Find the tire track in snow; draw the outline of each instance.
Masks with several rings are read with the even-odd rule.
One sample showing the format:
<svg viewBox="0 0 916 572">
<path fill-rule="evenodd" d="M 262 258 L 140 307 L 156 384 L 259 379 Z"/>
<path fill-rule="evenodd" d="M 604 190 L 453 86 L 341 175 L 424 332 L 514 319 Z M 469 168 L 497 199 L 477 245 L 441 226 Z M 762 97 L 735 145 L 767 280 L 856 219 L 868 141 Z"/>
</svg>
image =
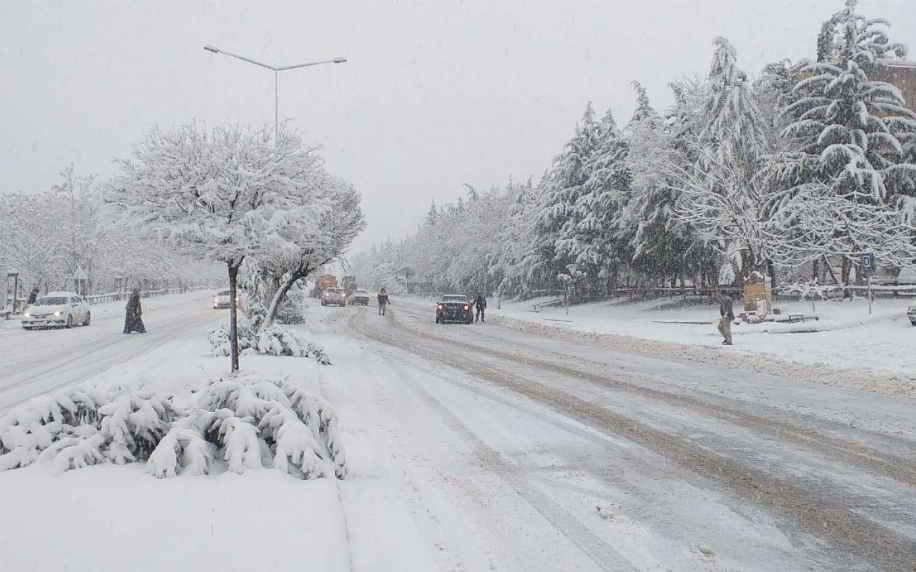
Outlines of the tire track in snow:
<svg viewBox="0 0 916 572">
<path fill-rule="evenodd" d="M 889 571 L 912 572 L 916 563 L 916 540 L 868 518 L 842 502 L 847 498 L 843 491 L 824 486 L 823 482 L 794 482 L 763 471 L 725 454 L 705 448 L 625 416 L 595 405 L 571 394 L 504 371 L 495 372 L 490 368 L 470 362 L 465 354 L 455 351 L 462 348 L 479 351 L 512 361 L 521 361 L 519 357 L 488 348 L 440 338 L 431 334 L 413 331 L 400 324 L 393 315 L 386 323 L 403 333 L 405 337 L 385 335 L 357 325 L 355 317 L 349 325 L 368 338 L 415 354 L 425 359 L 438 362 L 519 393 L 565 415 L 604 431 L 609 431 L 670 459 L 685 469 L 718 483 L 737 494 L 738 498 L 785 519 L 786 523 L 814 537 L 826 540 L 842 552 L 842 557 L 854 566 L 859 558 Z M 576 378 L 585 378 L 592 374 L 525 357 L 525 366 L 541 367 Z M 664 400 L 669 397 L 663 392 L 636 387 L 656 394 Z M 681 396 L 672 393 L 671 397 L 676 403 Z M 436 348 L 429 348 L 429 342 L 436 343 Z M 414 338 L 416 342 L 407 341 L 407 337 Z M 759 420 L 763 425 L 769 420 Z"/>
<path fill-rule="evenodd" d="M 681 406 L 706 416 L 713 417 L 769 436 L 780 441 L 791 441 L 798 445 L 823 454 L 842 457 L 845 461 L 871 473 L 885 476 L 916 487 L 916 465 L 912 460 L 888 453 L 880 452 L 861 444 L 844 441 L 820 432 L 775 419 L 781 413 L 776 411 L 773 416 L 764 418 L 729 406 L 710 403 L 689 395 L 657 389 L 592 373 L 584 370 L 527 355 L 523 356 L 497 350 L 491 345 L 480 345 L 410 328 L 395 319 L 393 325 L 407 333 L 465 348 L 492 356 L 555 372 L 565 376 L 587 381 L 603 388 L 610 388 Z M 881 435 L 885 439 L 893 441 L 892 437 Z"/>
<path fill-rule="evenodd" d="M 448 428 L 454 432 L 488 469 L 501 478 L 522 498 L 558 530 L 584 552 L 602 570 L 609 572 L 637 572 L 636 568 L 620 555 L 609 545 L 583 524 L 567 510 L 528 483 L 519 468 L 503 460 L 500 454 L 477 437 L 456 415 L 398 367 L 392 367 L 400 378 L 436 415 Z M 357 326 L 353 328 L 371 339 L 378 339 L 367 330 Z M 364 313 L 358 313 L 350 321 L 351 327 Z"/>
</svg>

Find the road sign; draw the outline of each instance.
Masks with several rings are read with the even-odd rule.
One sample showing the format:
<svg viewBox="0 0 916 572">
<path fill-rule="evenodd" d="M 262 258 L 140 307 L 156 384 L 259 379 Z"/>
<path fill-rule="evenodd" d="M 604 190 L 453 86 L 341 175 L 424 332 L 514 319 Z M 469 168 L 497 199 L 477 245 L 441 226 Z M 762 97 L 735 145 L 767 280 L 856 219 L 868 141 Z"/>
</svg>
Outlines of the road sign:
<svg viewBox="0 0 916 572">
<path fill-rule="evenodd" d="M 88 280 L 88 276 L 79 264 L 77 267 L 72 277 L 73 280 Z"/>
<path fill-rule="evenodd" d="M 862 273 L 866 276 L 872 276 L 875 272 L 875 259 L 874 254 L 869 252 L 870 253 L 861 253 L 861 267 Z"/>
</svg>

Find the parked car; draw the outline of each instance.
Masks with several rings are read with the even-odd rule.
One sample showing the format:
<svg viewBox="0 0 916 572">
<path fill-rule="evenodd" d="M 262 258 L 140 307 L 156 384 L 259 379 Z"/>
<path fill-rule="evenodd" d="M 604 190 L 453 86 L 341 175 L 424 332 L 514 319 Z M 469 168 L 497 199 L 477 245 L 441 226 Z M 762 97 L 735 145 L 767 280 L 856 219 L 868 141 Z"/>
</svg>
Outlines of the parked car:
<svg viewBox="0 0 916 572">
<path fill-rule="evenodd" d="M 341 307 L 346 305 L 346 294 L 342 289 L 336 288 L 328 288 L 323 293 L 321 302 L 322 306 L 336 305 Z"/>
<path fill-rule="evenodd" d="M 444 295 L 436 305 L 436 323 L 455 322 L 462 322 L 468 324 L 473 323 L 473 305 L 466 295 Z"/>
<path fill-rule="evenodd" d="M 916 300 L 914 300 L 908 308 L 907 314 L 910 321 L 913 326 L 916 326 Z"/>
<path fill-rule="evenodd" d="M 78 324 L 89 326 L 91 322 L 91 311 L 88 303 L 75 293 L 69 292 L 52 292 L 36 299 L 35 303 L 26 307 L 22 316 L 21 324 L 24 329 L 30 329 L 54 327 L 64 327 L 69 328 Z"/>
<path fill-rule="evenodd" d="M 364 290 L 357 289 L 353 291 L 353 293 L 348 297 L 350 305 L 360 305 L 367 306 L 370 298 L 368 292 Z"/>
</svg>

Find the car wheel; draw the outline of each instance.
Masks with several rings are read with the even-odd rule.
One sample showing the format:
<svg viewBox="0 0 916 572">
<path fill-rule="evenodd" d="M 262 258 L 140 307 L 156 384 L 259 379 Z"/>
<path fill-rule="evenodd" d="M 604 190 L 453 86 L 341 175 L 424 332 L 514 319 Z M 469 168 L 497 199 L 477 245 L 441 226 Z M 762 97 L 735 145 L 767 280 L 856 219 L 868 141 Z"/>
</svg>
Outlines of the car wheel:
<svg viewBox="0 0 916 572">
<path fill-rule="evenodd" d="M 91 320 L 91 312 L 87 312 L 85 321 L 83 322 L 83 326 L 90 326 Z"/>
<path fill-rule="evenodd" d="M 68 316 L 66 324 L 66 328 L 69 329 L 73 327 L 73 321 L 72 314 Z"/>
</svg>

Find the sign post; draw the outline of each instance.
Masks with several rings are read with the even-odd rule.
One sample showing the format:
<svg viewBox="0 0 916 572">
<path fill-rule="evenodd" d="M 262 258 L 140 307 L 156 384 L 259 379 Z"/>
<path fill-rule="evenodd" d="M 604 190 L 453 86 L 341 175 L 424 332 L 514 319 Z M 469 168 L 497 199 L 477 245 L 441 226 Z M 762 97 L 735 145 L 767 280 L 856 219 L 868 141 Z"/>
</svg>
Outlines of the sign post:
<svg viewBox="0 0 916 572">
<path fill-rule="evenodd" d="M 869 315 L 872 315 L 872 301 L 871 278 L 875 271 L 875 258 L 872 252 L 861 253 L 861 268 L 863 273 L 866 277 L 867 285 L 867 293 L 869 305 Z"/>
<path fill-rule="evenodd" d="M 76 289 L 76 293 L 81 296 L 85 294 L 85 287 L 81 288 L 83 282 L 88 280 L 88 276 L 78 263 L 76 270 L 72 276 Z"/>
</svg>

